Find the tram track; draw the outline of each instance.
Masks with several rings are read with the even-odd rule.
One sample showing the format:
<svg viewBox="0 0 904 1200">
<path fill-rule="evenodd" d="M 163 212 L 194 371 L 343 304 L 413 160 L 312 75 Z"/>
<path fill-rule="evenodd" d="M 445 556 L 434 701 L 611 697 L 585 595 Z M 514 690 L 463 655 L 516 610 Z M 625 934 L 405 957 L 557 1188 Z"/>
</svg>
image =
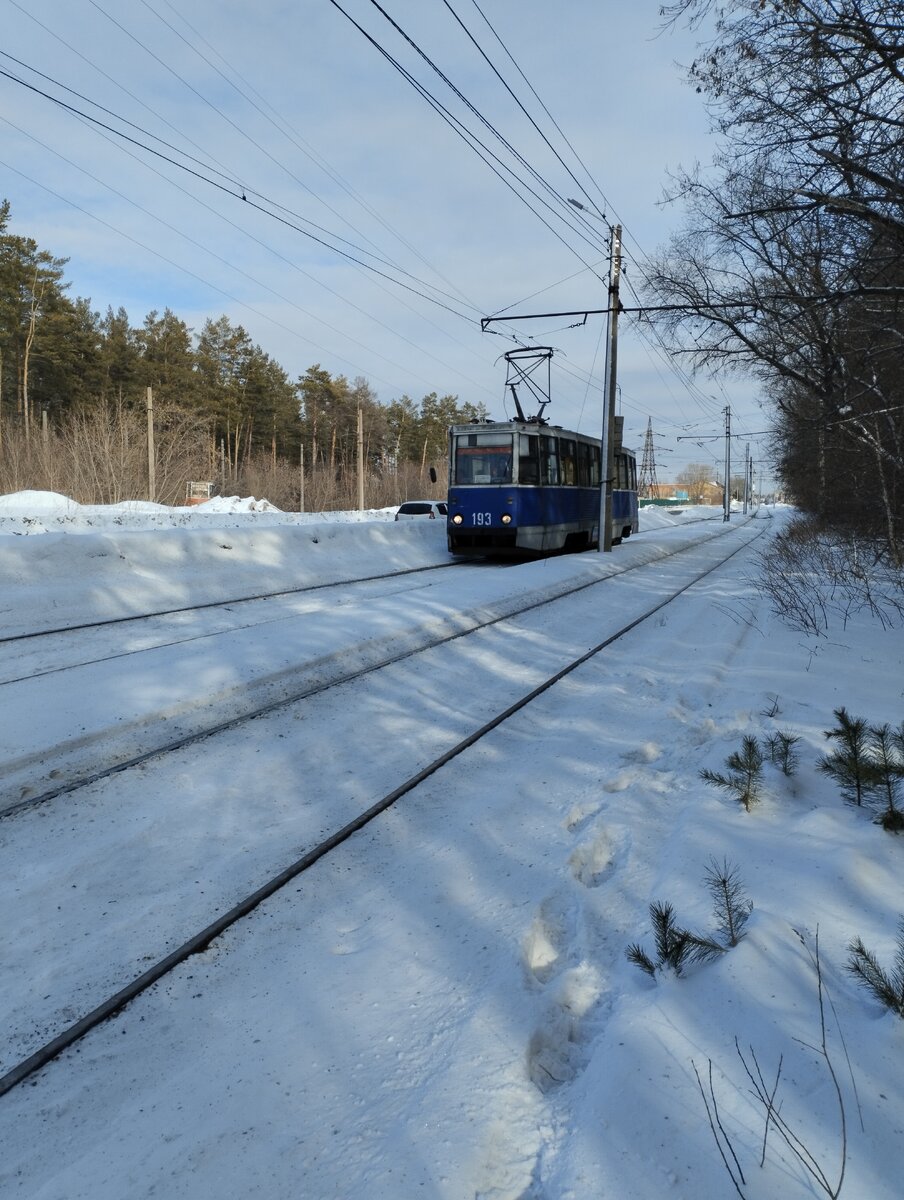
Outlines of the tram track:
<svg viewBox="0 0 904 1200">
<path fill-rule="evenodd" d="M 84 734 L 7 763 L 0 775 L 0 821 L 202 741 L 364 677 L 386 667 L 536 609 L 649 565 L 643 561 L 625 565 L 614 571 L 503 599 L 460 615 L 453 621 L 428 622 L 408 630 L 366 640 L 350 657 L 347 647 L 264 673 L 241 684 L 200 709 L 195 706 L 175 706 L 127 720 L 93 734 Z M 40 762 L 45 784 L 37 791 L 23 780 Z M 683 544 L 656 560 L 662 562 L 689 549 Z M 725 531 L 722 526 L 702 541 L 717 539 Z M 120 656 L 113 655 L 99 661 L 109 662 Z M 105 761 L 100 765 L 94 765 L 101 754 Z M 165 649 L 166 644 L 148 649 Z"/>
<path fill-rule="evenodd" d="M 188 605 L 183 605 L 95 620 L 7 635 L 0 635 L 0 645 L 25 643 L 32 640 L 94 629 L 99 629 L 146 621 L 150 619 L 231 607 L 263 601 L 335 589 L 342 589 L 357 585 L 439 570 L 460 565 L 456 560 L 445 563 L 409 568 L 350 579 L 304 585 L 286 589 L 278 589 L 256 594 L 232 597 Z"/>
<path fill-rule="evenodd" d="M 289 608 L 259 620 L 235 620 L 237 609 L 270 601 L 302 599 L 308 595 L 335 592 L 347 598 L 350 589 L 443 571 L 449 567 L 463 565 L 457 562 L 448 562 L 348 580 L 266 592 L 257 595 L 206 602 L 134 615 L 80 623 L 58 628 L 0 637 L 0 688 L 83 667 L 94 666 L 139 654 L 176 647 L 207 638 L 227 636 L 240 630 L 251 630 L 283 620 L 290 620 L 299 615 L 298 609 Z M 142 640 L 142 628 L 167 618 L 188 617 L 201 613 L 223 616 L 224 624 L 219 628 L 187 629 L 182 637 L 163 630 L 144 634 L 144 645 L 125 644 L 124 648 L 85 658 L 85 638 L 73 639 L 74 634 L 101 635 L 128 625 L 132 639 Z M 3 659 L 18 663 L 23 659 L 22 648 L 25 657 L 37 662 L 32 669 L 13 675 L 10 667 L 3 668 Z M 45 665 L 46 658 L 56 660 L 67 655 L 79 655 L 66 661 Z M 103 641 L 89 636 L 88 643 L 102 645 Z"/>
<path fill-rule="evenodd" d="M 608 647 L 651 618 L 722 567 L 763 533 L 761 528 L 665 596 L 646 608 L 587 650 L 568 662 L 456 743 L 314 846 L 153 965 L 0 1077 L 0 1096 L 32 1076 L 44 1066 L 192 956 L 204 950 L 216 938 L 394 804 L 443 767 L 472 747 L 489 733 Z M 536 609 L 539 602 L 527 607 Z"/>
</svg>

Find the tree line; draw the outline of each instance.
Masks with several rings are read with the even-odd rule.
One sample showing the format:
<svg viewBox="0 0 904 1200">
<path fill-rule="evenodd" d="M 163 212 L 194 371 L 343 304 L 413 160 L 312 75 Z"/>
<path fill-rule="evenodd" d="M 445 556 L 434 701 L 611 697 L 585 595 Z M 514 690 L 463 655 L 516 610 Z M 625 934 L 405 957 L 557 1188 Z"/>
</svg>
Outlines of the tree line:
<svg viewBox="0 0 904 1200">
<path fill-rule="evenodd" d="M 657 318 L 672 351 L 696 368 L 753 373 L 762 384 L 783 488 L 818 526 L 870 540 L 883 560 L 899 570 L 904 563 L 904 60 L 901 55 L 904 0 L 676 0 L 662 9 L 666 21 L 688 21 L 702 39 L 688 77 L 707 105 L 720 147 L 712 164 L 682 171 L 672 178 L 670 198 L 684 204 L 686 220 L 649 274 L 650 303 L 678 306 Z"/>
<path fill-rule="evenodd" d="M 33 488 L 59 490 L 84 503 L 105 503 L 148 496 L 147 393 L 151 389 L 155 422 L 156 498 L 166 503 L 183 503 L 187 480 L 212 480 L 221 490 L 266 496 L 279 507 L 298 509 L 304 494 L 306 508 L 355 507 L 357 491 L 358 419 L 361 412 L 368 507 L 391 504 L 430 487 L 426 474 L 430 464 L 444 470 L 448 425 L 486 417 L 486 408 L 433 392 L 416 401 L 405 395 L 383 405 L 365 379 L 332 375 L 317 363 L 295 380 L 240 327 L 224 316 L 208 319 L 197 334 L 170 309 L 151 313 L 135 328 L 124 309 L 93 312 L 89 299 L 70 299 L 65 260 L 40 247 L 34 239 L 9 233 L 10 205 L 0 202 L 0 493 Z"/>
</svg>

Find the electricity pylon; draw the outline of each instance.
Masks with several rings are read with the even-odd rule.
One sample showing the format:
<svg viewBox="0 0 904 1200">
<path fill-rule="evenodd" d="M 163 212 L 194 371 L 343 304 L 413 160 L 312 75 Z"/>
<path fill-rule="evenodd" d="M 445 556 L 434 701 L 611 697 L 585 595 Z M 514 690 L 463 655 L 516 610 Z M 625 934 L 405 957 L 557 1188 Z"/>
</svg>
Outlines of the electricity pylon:
<svg viewBox="0 0 904 1200">
<path fill-rule="evenodd" d="M 642 462 L 638 480 L 638 495 L 642 498 L 653 499 L 657 497 L 658 490 L 653 439 L 652 420 L 648 416 L 648 423 L 645 437 Z"/>
</svg>

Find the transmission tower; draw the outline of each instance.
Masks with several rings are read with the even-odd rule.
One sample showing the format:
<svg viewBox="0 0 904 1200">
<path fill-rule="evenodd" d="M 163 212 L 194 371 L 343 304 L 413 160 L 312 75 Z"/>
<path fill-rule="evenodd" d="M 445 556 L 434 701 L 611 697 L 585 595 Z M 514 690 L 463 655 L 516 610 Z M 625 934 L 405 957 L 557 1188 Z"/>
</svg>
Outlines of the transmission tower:
<svg viewBox="0 0 904 1200">
<path fill-rule="evenodd" d="M 648 416 L 648 423 L 645 437 L 642 462 L 638 480 L 638 494 L 640 498 L 655 499 L 658 493 L 653 437 L 652 420 Z"/>
</svg>

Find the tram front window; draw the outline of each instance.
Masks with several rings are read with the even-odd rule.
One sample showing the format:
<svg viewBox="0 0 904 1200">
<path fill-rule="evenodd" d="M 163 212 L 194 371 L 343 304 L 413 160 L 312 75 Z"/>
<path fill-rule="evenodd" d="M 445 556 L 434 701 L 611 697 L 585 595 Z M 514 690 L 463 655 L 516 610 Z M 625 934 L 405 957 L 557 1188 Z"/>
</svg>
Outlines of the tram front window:
<svg viewBox="0 0 904 1200">
<path fill-rule="evenodd" d="M 455 442 L 454 481 L 458 484 L 510 484 L 512 480 L 512 438 L 511 434 L 487 433 L 474 433 L 456 436 Z"/>
</svg>

